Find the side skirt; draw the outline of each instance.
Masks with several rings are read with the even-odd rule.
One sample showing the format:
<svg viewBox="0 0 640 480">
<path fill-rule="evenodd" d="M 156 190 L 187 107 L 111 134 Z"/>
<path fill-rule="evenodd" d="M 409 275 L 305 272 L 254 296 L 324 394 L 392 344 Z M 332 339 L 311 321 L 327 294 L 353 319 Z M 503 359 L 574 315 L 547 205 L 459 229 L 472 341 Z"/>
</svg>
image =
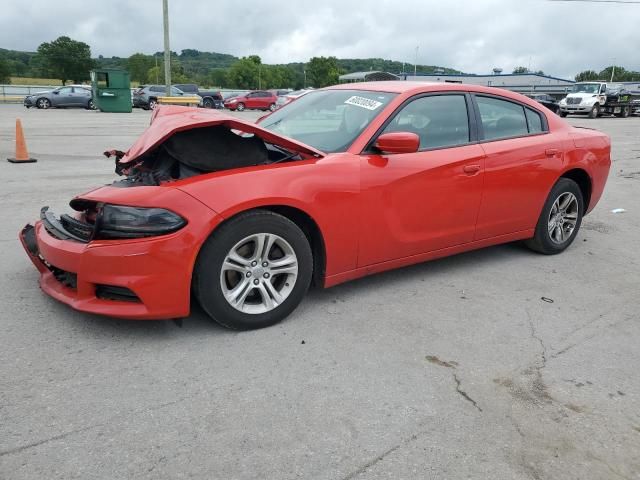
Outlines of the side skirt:
<svg viewBox="0 0 640 480">
<path fill-rule="evenodd" d="M 402 267 L 424 262 L 490 246 L 531 238 L 534 236 L 534 228 L 513 233 L 480 240 L 416 255 L 370 265 L 345 272 L 325 277 L 324 287 L 327 288 L 352 280 L 373 274 Z"/>
</svg>

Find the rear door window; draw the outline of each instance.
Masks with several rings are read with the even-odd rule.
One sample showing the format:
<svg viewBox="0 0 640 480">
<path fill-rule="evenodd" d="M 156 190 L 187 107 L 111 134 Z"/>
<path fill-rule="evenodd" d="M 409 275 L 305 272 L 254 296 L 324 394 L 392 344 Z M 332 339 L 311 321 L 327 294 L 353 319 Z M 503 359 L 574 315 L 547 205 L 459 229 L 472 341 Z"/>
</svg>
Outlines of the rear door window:
<svg viewBox="0 0 640 480">
<path fill-rule="evenodd" d="M 485 140 L 490 140 L 527 135 L 528 133 L 527 123 L 523 106 L 516 103 L 491 97 L 476 96 L 476 101 L 479 109 Z"/>
</svg>

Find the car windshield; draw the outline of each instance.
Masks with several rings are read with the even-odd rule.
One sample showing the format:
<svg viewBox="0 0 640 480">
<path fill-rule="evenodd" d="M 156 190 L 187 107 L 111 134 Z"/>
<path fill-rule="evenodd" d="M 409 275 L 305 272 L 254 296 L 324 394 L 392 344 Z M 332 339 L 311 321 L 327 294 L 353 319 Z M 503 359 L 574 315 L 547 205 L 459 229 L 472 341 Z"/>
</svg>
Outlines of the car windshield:
<svg viewBox="0 0 640 480">
<path fill-rule="evenodd" d="M 351 90 L 322 90 L 307 94 L 265 118 L 260 124 L 264 128 L 302 142 L 324 152 L 334 152 L 345 151 L 371 122 L 396 95 L 392 93 Z"/>
<path fill-rule="evenodd" d="M 586 83 L 584 84 L 575 84 L 572 89 L 572 93 L 588 93 L 595 94 L 599 93 L 600 83 Z"/>
</svg>

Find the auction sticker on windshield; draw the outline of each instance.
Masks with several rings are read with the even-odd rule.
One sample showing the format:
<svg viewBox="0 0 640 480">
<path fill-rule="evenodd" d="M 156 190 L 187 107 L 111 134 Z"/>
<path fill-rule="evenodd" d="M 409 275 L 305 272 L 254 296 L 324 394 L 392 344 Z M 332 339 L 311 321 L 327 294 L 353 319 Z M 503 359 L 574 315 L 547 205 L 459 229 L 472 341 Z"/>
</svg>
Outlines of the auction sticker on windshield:
<svg viewBox="0 0 640 480">
<path fill-rule="evenodd" d="M 356 106 L 370 110 L 375 110 L 380 107 L 383 103 L 378 101 L 358 96 L 353 96 L 349 98 L 343 103 L 351 105 Z"/>
</svg>

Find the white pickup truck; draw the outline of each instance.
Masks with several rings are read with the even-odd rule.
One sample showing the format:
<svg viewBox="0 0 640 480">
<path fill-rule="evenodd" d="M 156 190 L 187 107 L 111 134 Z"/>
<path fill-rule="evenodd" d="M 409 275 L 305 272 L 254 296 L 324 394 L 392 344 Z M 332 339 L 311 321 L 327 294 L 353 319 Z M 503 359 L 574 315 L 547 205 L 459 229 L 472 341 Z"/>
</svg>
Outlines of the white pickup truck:
<svg viewBox="0 0 640 480">
<path fill-rule="evenodd" d="M 591 118 L 595 118 L 602 114 L 609 114 L 621 117 L 628 117 L 631 112 L 631 97 L 630 93 L 626 91 L 623 84 L 618 83 L 596 82 L 580 82 L 573 85 L 571 92 L 559 102 L 559 108 L 558 113 L 561 117 L 565 117 L 569 114 L 586 114 Z"/>
</svg>

